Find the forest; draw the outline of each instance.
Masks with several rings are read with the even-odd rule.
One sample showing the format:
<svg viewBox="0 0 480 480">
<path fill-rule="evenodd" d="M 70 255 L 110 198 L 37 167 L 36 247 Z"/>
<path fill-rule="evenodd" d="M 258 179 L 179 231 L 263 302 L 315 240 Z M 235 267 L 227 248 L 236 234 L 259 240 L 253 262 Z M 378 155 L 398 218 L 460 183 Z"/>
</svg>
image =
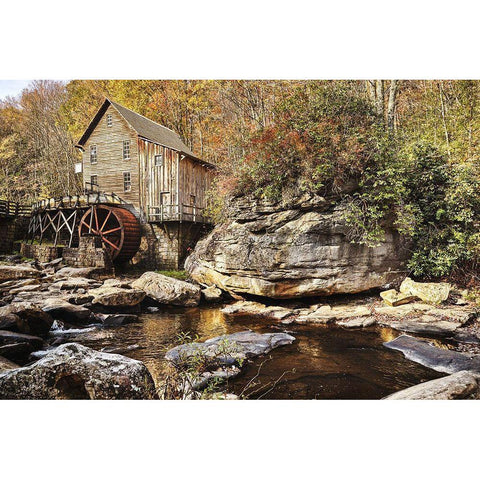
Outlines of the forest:
<svg viewBox="0 0 480 480">
<path fill-rule="evenodd" d="M 296 80 L 76 80 L 68 81 L 34 80 L 19 96 L 0 101 L 0 197 L 27 204 L 35 199 L 75 193 L 81 189 L 81 180 L 72 167 L 80 158 L 75 145 L 105 96 L 177 132 L 197 156 L 217 165 L 219 174 L 211 195 L 211 214 L 218 220 L 224 215 L 223 202 L 227 196 L 248 193 L 272 201 L 279 201 L 291 191 L 322 195 L 344 195 L 351 241 L 374 246 L 382 240 L 386 223 L 393 222 L 396 229 L 411 241 L 412 255 L 408 266 L 413 275 L 428 278 L 452 275 L 466 282 L 475 282 L 480 249 L 480 236 L 477 230 L 480 212 L 479 173 L 480 85 L 478 81 L 442 80 Z"/>
</svg>

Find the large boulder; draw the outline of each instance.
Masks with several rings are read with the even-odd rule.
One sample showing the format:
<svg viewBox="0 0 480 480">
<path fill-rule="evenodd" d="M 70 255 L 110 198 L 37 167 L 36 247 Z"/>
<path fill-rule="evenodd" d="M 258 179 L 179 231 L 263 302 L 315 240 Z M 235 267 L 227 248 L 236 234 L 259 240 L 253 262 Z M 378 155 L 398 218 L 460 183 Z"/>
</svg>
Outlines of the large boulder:
<svg viewBox="0 0 480 480">
<path fill-rule="evenodd" d="M 188 307 L 196 306 L 200 303 L 201 291 L 199 287 L 187 282 L 153 272 L 146 272 L 139 278 L 132 283 L 132 288 L 143 290 L 152 299 L 159 303 L 164 304 Z"/>
<path fill-rule="evenodd" d="M 29 302 L 16 302 L 0 308 L 0 327 L 5 330 L 9 330 L 34 335 L 39 335 L 46 334 L 52 326 L 53 322 L 53 318 L 46 312 L 42 310 L 39 306 Z"/>
<path fill-rule="evenodd" d="M 95 289 L 89 290 L 89 294 L 94 296 L 92 303 L 94 304 L 98 304 L 109 307 L 128 307 L 137 305 L 147 296 L 143 290 L 136 288 L 129 288 L 129 289 L 117 287 L 110 287 L 102 287 Z"/>
<path fill-rule="evenodd" d="M 37 278 L 41 276 L 41 272 L 33 267 L 24 265 L 0 265 L 0 283 L 7 281 L 28 278 Z"/>
<path fill-rule="evenodd" d="M 119 355 L 99 352 L 75 343 L 69 343 L 58 347 L 30 366 L 4 372 L 0 376 L 0 399 L 153 399 L 157 397 L 153 380 L 148 370 L 142 362 Z"/>
<path fill-rule="evenodd" d="M 230 202 L 229 220 L 219 225 L 203 240 L 198 243 L 192 255 L 187 258 L 185 267 L 193 279 L 205 286 L 214 285 L 233 294 L 251 294 L 278 299 L 344 293 L 355 293 L 384 286 L 402 278 L 407 251 L 402 245 L 402 238 L 392 229 L 387 228 L 384 241 L 374 248 L 349 242 L 349 229 L 343 218 L 344 208 L 339 200 L 327 200 L 321 197 L 301 198 L 280 204 L 269 204 L 242 197 Z"/>
<path fill-rule="evenodd" d="M 407 277 L 400 286 L 400 292 L 405 295 L 416 296 L 426 303 L 435 304 L 439 304 L 447 300 L 451 289 L 451 285 L 447 283 L 426 283 L 416 282 Z"/>
<path fill-rule="evenodd" d="M 419 384 L 392 394 L 384 398 L 387 400 L 441 400 L 464 399 L 476 399 L 480 398 L 480 376 L 467 371 L 461 371 L 454 374 L 444 377 Z"/>
</svg>

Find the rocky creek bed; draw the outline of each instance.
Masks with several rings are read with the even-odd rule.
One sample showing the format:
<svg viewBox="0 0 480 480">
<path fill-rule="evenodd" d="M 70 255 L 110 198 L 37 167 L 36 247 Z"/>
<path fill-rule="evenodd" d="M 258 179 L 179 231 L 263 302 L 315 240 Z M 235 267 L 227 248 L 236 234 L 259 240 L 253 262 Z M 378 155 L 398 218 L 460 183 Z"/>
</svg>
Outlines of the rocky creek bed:
<svg viewBox="0 0 480 480">
<path fill-rule="evenodd" d="M 188 338 L 195 339 L 196 350 L 218 348 L 226 341 L 235 346 L 234 354 L 223 355 L 224 362 L 209 369 L 196 383 L 203 388 L 213 376 L 227 382 L 226 391 L 244 398 L 317 399 L 409 398 L 474 398 L 478 395 L 477 380 L 480 371 L 477 308 L 456 294 L 441 305 L 428 304 L 417 298 L 404 305 L 388 306 L 376 295 L 330 297 L 317 304 L 315 300 L 266 303 L 246 301 L 212 304 L 206 302 L 222 302 L 221 292 L 211 288 L 206 292 L 192 284 L 149 273 L 139 278 L 106 278 L 95 270 L 64 268 L 57 260 L 48 264 L 0 265 L 0 292 L 3 305 L 0 309 L 0 397 L 7 398 L 157 398 L 154 385 L 160 386 L 171 368 L 173 353 L 167 354 Z M 397 393 L 410 387 L 416 387 L 412 393 Z M 394 300 L 403 299 L 402 294 L 394 294 Z"/>
</svg>

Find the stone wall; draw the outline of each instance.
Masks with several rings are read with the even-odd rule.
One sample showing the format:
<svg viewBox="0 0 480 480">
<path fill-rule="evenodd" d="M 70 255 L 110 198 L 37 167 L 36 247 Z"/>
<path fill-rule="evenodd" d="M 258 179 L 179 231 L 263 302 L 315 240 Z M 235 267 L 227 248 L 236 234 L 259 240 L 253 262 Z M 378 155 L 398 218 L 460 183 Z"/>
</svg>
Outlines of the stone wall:
<svg viewBox="0 0 480 480">
<path fill-rule="evenodd" d="M 29 218 L 25 217 L 16 217 L 18 218 L 0 219 L 0 254 L 7 253 L 12 253 L 14 249 L 14 241 L 25 238 L 28 227 Z"/>
<path fill-rule="evenodd" d="M 133 259 L 133 263 L 141 268 L 165 270 L 174 270 L 183 268 L 185 259 L 205 232 L 206 225 L 187 222 L 182 223 L 176 222 L 170 222 L 170 223 L 142 225 L 142 238 L 140 247 L 138 252 Z"/>
<path fill-rule="evenodd" d="M 63 248 L 63 259 L 66 264 L 73 267 L 93 267 L 102 268 L 108 271 L 113 270 L 113 266 L 112 261 L 107 251 L 102 248 L 101 238 L 93 236 L 82 236 L 79 240 L 79 246 L 75 248 Z"/>
<path fill-rule="evenodd" d="M 0 219 L 0 253 L 12 253 L 13 249 L 13 244 L 15 236 L 15 224 L 13 220 Z"/>
<path fill-rule="evenodd" d="M 39 245 L 24 243 L 22 243 L 20 250 L 21 255 L 27 258 L 32 258 L 37 260 L 42 263 L 51 261 L 62 256 L 63 247 L 56 247 L 48 245 Z"/>
</svg>

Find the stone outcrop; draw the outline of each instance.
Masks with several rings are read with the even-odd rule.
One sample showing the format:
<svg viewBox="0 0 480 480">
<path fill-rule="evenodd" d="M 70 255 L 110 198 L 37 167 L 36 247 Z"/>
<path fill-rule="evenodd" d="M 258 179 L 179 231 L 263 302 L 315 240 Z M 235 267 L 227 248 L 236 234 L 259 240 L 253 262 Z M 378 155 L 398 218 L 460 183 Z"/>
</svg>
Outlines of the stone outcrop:
<svg viewBox="0 0 480 480">
<path fill-rule="evenodd" d="M 386 400 L 443 400 L 466 399 L 476 399 L 480 398 L 480 376 L 467 371 L 461 371 L 451 375 L 419 384 L 392 394 L 384 398 Z"/>
<path fill-rule="evenodd" d="M 199 287 L 190 283 L 153 272 L 146 272 L 139 278 L 132 283 L 132 287 L 146 292 L 147 296 L 159 303 L 164 304 L 188 307 L 193 307 L 199 304 L 201 296 L 201 292 Z"/>
<path fill-rule="evenodd" d="M 100 352 L 91 349 L 75 343 L 67 343 L 50 352 L 31 366 L 10 370 L 0 374 L 0 398 L 5 399 L 152 399 L 157 397 L 152 377 L 143 363 L 120 355 Z"/>
<path fill-rule="evenodd" d="M 223 308 L 222 312 L 227 315 L 255 316 L 280 321 L 285 324 L 295 323 L 320 324 L 328 324 L 335 323 L 346 328 L 363 328 L 375 325 L 386 326 L 400 331 L 435 336 L 452 337 L 461 334 L 461 329 L 477 315 L 476 308 L 470 305 L 452 305 L 436 306 L 418 302 L 402 305 L 395 307 L 378 305 L 378 302 L 353 300 L 346 303 L 318 304 L 307 306 L 283 304 L 285 306 L 266 305 L 259 302 L 245 301 L 238 301 Z"/>
<path fill-rule="evenodd" d="M 214 285 L 223 290 L 235 294 L 251 294 L 278 299 L 341 293 L 355 293 L 383 286 L 402 279 L 406 254 L 401 237 L 392 230 L 387 230 L 384 242 L 374 248 L 352 243 L 348 239 L 349 230 L 343 219 L 344 206 L 337 201 L 317 197 L 301 198 L 280 204 L 266 204 L 243 197 L 231 202 L 229 220 L 219 225 L 203 240 L 198 243 L 192 255 L 187 259 L 185 267 L 194 280 L 205 286 Z"/>
</svg>

